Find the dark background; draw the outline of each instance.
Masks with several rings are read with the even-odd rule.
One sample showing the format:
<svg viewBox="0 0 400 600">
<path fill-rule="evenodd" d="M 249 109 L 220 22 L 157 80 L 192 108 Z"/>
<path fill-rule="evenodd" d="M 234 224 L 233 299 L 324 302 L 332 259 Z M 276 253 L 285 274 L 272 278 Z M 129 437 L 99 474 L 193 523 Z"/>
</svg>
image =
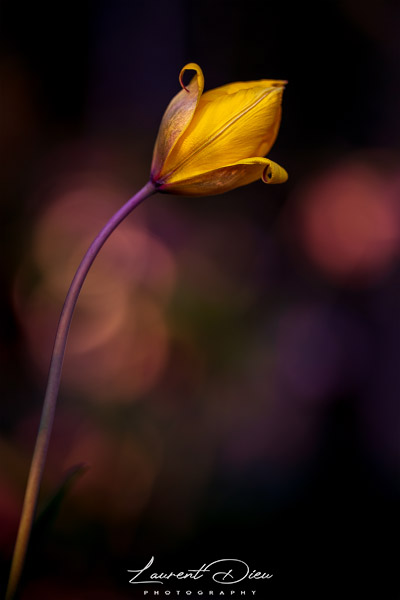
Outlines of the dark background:
<svg viewBox="0 0 400 600">
<path fill-rule="evenodd" d="M 68 468 L 82 461 L 91 467 L 65 493 L 58 513 L 34 538 L 26 569 L 22 599 L 140 598 L 144 589 L 128 585 L 127 569 L 137 569 L 155 555 L 155 570 L 186 570 L 222 558 L 241 558 L 253 569 L 274 573 L 272 580 L 259 583 L 257 597 L 268 598 L 400 598 L 395 550 L 398 544 L 400 343 L 400 195 L 399 134 L 400 79 L 399 4 L 388 0 L 306 2 L 234 1 L 105 1 L 91 2 L 2 2 L 0 54 L 1 335 L 0 528 L 1 585 L 5 585 L 41 404 L 57 317 L 71 276 L 91 238 L 118 207 L 147 181 L 154 141 L 164 108 L 178 89 L 178 72 L 189 61 L 201 64 L 208 89 L 233 81 L 267 78 L 287 79 L 280 134 L 269 156 L 288 170 L 289 182 L 277 187 L 255 183 L 222 196 L 196 199 L 158 195 L 140 207 L 104 249 L 82 295 L 71 334 L 41 502 L 42 507 L 61 484 Z"/>
</svg>

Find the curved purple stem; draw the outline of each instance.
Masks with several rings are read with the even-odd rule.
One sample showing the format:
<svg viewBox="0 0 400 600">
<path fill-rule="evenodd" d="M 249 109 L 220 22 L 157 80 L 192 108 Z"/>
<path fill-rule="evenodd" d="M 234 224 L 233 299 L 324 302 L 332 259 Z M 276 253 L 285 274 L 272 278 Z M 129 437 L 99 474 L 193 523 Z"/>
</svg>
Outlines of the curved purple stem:
<svg viewBox="0 0 400 600">
<path fill-rule="evenodd" d="M 76 303 L 81 289 L 92 264 L 100 250 L 110 235 L 125 218 L 144 200 L 156 191 L 155 185 L 150 181 L 134 196 L 113 215 L 91 244 L 80 264 L 73 279 L 66 297 L 58 325 L 50 366 L 47 387 L 43 405 L 41 418 L 29 474 L 13 557 L 7 591 L 5 600 L 10 600 L 14 598 L 23 568 L 36 508 L 38 495 L 46 458 L 54 417 L 68 335 Z"/>
</svg>

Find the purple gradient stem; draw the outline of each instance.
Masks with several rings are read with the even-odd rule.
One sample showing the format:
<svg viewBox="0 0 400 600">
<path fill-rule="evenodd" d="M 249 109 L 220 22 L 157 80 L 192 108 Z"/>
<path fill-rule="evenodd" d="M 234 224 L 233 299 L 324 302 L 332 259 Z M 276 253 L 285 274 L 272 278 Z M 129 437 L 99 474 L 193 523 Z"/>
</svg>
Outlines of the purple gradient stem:
<svg viewBox="0 0 400 600">
<path fill-rule="evenodd" d="M 13 600 L 22 572 L 37 504 L 38 495 L 45 463 L 54 417 L 68 335 L 75 307 L 82 287 L 88 273 L 98 253 L 110 235 L 125 218 L 144 200 L 156 191 L 155 185 L 149 181 L 142 189 L 117 211 L 95 238 L 78 267 L 67 294 L 61 314 L 56 335 L 50 366 L 47 387 L 42 410 L 42 414 L 31 464 L 14 552 L 5 600 Z"/>
</svg>

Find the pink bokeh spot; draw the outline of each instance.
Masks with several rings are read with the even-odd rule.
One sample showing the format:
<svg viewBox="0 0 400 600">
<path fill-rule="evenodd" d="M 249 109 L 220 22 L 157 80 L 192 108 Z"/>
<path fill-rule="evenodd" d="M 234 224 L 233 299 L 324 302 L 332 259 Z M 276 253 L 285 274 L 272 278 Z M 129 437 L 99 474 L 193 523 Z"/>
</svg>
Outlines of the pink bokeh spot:
<svg viewBox="0 0 400 600">
<path fill-rule="evenodd" d="M 376 171 L 364 165 L 354 163 L 328 172 L 303 191 L 300 206 L 300 236 L 306 252 L 312 261 L 327 274 L 335 278 L 354 278 L 358 281 L 376 276 L 386 271 L 398 256 L 400 235 L 398 208 L 392 186 Z"/>
</svg>

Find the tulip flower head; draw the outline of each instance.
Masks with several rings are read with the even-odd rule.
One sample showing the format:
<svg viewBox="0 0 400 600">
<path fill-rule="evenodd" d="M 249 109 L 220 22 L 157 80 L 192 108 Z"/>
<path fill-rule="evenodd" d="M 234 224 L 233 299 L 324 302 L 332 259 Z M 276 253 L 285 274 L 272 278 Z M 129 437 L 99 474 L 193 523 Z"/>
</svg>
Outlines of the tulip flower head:
<svg viewBox="0 0 400 600">
<path fill-rule="evenodd" d="M 219 194 L 252 182 L 260 178 L 266 183 L 281 183 L 287 180 L 287 173 L 282 167 L 265 157 L 276 139 L 281 119 L 281 102 L 285 81 L 267 80 L 231 83 L 209 91 L 203 94 L 204 80 L 201 68 L 196 63 L 189 63 L 182 70 L 179 77 L 182 89 L 170 102 L 163 117 L 155 145 L 151 170 L 151 179 L 158 191 L 190 196 L 201 196 Z M 195 71 L 195 75 L 186 87 L 183 83 L 183 74 L 189 70 Z"/>
</svg>

